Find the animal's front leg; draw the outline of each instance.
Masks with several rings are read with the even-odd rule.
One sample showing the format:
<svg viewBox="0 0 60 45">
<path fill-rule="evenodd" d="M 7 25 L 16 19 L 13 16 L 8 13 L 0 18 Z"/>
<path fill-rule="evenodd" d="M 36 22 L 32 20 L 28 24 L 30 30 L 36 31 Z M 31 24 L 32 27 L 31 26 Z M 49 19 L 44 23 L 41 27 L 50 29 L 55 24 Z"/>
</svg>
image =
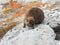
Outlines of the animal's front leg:
<svg viewBox="0 0 60 45">
<path fill-rule="evenodd" d="M 27 27 L 26 26 L 25 22 L 23 28 Z"/>
<path fill-rule="evenodd" d="M 34 26 L 31 28 L 34 29 Z"/>
</svg>

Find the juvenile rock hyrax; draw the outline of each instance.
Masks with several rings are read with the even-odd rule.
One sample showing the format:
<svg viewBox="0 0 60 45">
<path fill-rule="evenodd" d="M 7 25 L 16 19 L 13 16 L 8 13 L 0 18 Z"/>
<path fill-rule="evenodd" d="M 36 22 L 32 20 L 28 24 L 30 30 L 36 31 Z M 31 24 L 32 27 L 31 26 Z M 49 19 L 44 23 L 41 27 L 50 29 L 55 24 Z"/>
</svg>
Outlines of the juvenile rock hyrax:
<svg viewBox="0 0 60 45">
<path fill-rule="evenodd" d="M 38 8 L 31 8 L 27 14 L 26 15 L 24 21 L 24 27 L 23 25 L 24 29 L 26 26 L 33 28 L 31 29 L 34 29 L 34 25 L 38 24 L 42 24 L 41 23 L 44 19 L 44 14 L 42 10 Z"/>
</svg>

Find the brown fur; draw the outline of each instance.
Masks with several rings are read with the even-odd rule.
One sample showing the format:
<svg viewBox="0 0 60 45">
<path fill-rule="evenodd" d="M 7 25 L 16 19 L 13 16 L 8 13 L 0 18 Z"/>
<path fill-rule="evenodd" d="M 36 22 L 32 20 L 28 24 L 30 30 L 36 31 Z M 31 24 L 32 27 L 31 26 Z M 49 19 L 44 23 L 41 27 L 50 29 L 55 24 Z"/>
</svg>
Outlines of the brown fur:
<svg viewBox="0 0 60 45">
<path fill-rule="evenodd" d="M 24 28 L 26 26 L 34 28 L 34 25 L 39 24 L 44 20 L 44 14 L 42 10 L 38 8 L 34 8 L 30 9 L 28 13 L 25 17 L 24 24 Z"/>
</svg>

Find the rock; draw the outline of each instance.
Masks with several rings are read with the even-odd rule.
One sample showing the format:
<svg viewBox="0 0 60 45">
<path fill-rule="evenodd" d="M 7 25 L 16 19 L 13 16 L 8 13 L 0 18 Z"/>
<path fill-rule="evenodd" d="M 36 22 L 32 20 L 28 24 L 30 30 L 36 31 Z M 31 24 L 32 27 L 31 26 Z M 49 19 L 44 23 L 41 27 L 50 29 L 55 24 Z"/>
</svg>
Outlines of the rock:
<svg viewBox="0 0 60 45">
<path fill-rule="evenodd" d="M 55 40 L 54 42 L 55 36 L 55 34 L 53 30 L 47 25 L 42 25 L 44 24 L 37 25 L 35 29 L 23 28 L 23 26 L 22 28 L 23 24 L 21 24 L 12 29 L 12 32 L 10 31 L 7 33 L 1 41 L 0 45 L 55 45 Z"/>
</svg>

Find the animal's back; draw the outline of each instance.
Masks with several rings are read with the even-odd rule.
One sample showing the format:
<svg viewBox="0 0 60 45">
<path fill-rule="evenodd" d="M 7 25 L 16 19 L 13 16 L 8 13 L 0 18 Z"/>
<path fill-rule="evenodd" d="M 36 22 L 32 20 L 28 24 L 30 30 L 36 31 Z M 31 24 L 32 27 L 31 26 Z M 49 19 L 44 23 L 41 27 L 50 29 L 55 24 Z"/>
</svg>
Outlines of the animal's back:
<svg viewBox="0 0 60 45">
<path fill-rule="evenodd" d="M 32 16 L 33 17 L 34 17 L 36 25 L 37 23 L 41 23 L 44 19 L 44 14 L 42 10 L 38 8 L 33 8 L 30 10 L 29 11 L 28 15 Z"/>
</svg>

